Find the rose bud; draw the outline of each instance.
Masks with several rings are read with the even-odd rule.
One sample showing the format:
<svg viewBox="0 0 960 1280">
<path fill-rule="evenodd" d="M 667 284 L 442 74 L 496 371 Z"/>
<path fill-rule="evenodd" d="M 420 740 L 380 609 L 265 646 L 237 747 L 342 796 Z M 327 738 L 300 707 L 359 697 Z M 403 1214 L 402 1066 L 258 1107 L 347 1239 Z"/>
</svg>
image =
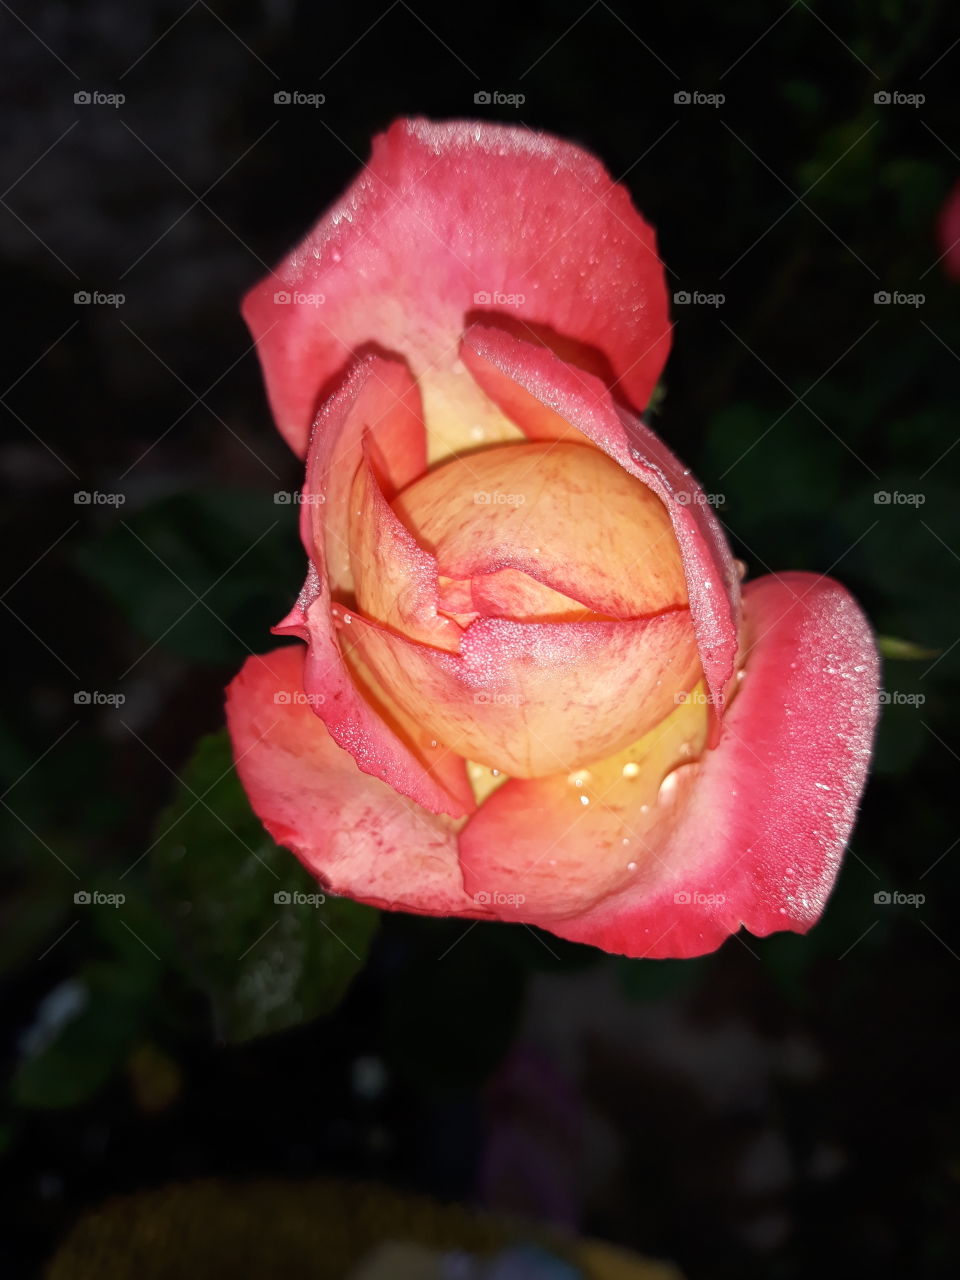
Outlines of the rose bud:
<svg viewBox="0 0 960 1280">
<path fill-rule="evenodd" d="M 806 930 L 819 918 L 833 884 L 866 776 L 877 709 L 877 653 L 861 610 L 837 582 L 808 573 L 770 574 L 744 586 L 708 496 L 641 418 L 671 342 L 664 278 L 652 231 L 598 162 L 580 149 L 542 134 L 498 126 L 400 121 L 375 142 L 371 162 L 342 199 L 244 304 L 279 429 L 306 461 L 300 529 L 309 562 L 305 587 L 276 633 L 307 641 L 249 659 L 228 690 L 228 716 L 238 772 L 256 811 L 275 840 L 291 848 L 329 891 L 393 910 L 524 922 L 628 956 L 694 956 L 714 949 L 733 931 Z"/>
</svg>

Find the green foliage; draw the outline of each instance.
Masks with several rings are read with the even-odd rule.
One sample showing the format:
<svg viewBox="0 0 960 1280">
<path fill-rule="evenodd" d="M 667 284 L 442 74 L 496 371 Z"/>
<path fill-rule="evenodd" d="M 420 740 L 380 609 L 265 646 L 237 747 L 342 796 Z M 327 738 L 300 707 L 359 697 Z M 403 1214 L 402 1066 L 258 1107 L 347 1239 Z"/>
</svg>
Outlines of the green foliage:
<svg viewBox="0 0 960 1280">
<path fill-rule="evenodd" d="M 294 506 L 276 504 L 270 495 L 250 491 L 211 488 L 167 497 L 123 518 L 78 549 L 79 567 L 109 598 L 144 638 L 195 662 L 224 663 L 241 660 L 288 607 L 303 572 L 303 559 L 297 544 Z"/>
<path fill-rule="evenodd" d="M 334 1009 L 363 963 L 379 917 L 376 910 L 327 895 L 290 852 L 276 847 L 253 813 L 234 770 L 227 733 L 223 731 L 204 738 L 181 775 L 182 783 L 172 803 L 159 817 L 152 865 L 160 890 L 174 909 L 181 941 L 180 960 L 184 973 L 209 994 L 218 1035 L 233 1042 L 288 1028 Z"/>
</svg>

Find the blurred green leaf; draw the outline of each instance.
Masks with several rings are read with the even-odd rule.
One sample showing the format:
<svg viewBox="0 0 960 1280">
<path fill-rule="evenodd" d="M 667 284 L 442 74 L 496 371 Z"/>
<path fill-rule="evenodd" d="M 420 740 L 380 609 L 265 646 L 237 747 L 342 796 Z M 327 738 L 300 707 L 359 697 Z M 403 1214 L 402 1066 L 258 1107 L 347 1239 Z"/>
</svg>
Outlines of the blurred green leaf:
<svg viewBox="0 0 960 1280">
<path fill-rule="evenodd" d="M 930 660 L 938 656 L 939 650 L 922 646 L 912 641 L 891 636 L 880 635 L 878 639 L 879 649 L 882 657 L 886 659 L 912 661 Z"/>
<path fill-rule="evenodd" d="M 348 900 L 327 896 L 294 856 L 273 843 L 252 811 L 235 772 L 226 730 L 202 739 L 181 776 L 183 784 L 172 803 L 159 817 L 152 865 L 161 888 L 174 907 L 183 944 L 180 960 L 188 976 L 206 991 L 212 1003 L 218 1034 L 234 1042 L 284 1029 L 333 1010 L 363 963 L 379 918 L 377 911 Z"/>
<path fill-rule="evenodd" d="M 81 569 L 115 604 L 144 637 L 194 661 L 214 663 L 240 660 L 286 610 L 304 568 L 296 537 L 294 505 L 276 505 L 271 496 L 244 490 L 210 489 L 167 497 L 125 517 L 81 547 L 76 555 Z"/>
<path fill-rule="evenodd" d="M 30 1108 L 65 1108 L 81 1104 L 100 1090 L 122 1063 L 140 1035 L 158 971 L 99 963 L 88 966 L 78 977 L 53 989 L 40 1005 L 34 1022 L 22 1039 L 23 1055 L 12 1080 L 11 1093 L 14 1103 Z"/>
</svg>

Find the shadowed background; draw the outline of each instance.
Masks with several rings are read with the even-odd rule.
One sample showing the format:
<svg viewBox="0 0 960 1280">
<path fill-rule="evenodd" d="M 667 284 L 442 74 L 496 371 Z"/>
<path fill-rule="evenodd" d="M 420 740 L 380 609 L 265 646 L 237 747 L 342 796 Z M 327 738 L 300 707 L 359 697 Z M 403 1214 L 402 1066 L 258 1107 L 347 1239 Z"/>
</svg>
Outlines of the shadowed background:
<svg viewBox="0 0 960 1280">
<path fill-rule="evenodd" d="M 0 251 L 7 314 L 1 355 L 6 695 L 0 744 L 5 811 L 1 950 L 4 1088 L 0 1117 L 4 1274 L 28 1274 L 48 1257 L 81 1212 L 112 1195 L 205 1176 L 357 1176 L 574 1227 L 677 1262 L 692 1277 L 800 1277 L 823 1267 L 876 1276 L 947 1276 L 957 1261 L 955 1206 L 960 1164 L 955 1003 L 960 946 L 955 808 L 960 742 L 950 709 L 960 667 L 956 597 L 960 556 L 955 405 L 960 361 L 960 287 L 948 279 L 934 227 L 960 169 L 955 93 L 960 30 L 947 4 L 676 4 L 640 13 L 600 0 L 534 9 L 248 3 L 20 3 L 0 6 L 4 93 Z M 877 765 L 834 899 L 809 937 L 731 938 L 716 955 L 692 962 L 621 961 L 523 928 L 385 916 L 342 902 L 278 913 L 273 892 L 316 888 L 262 834 L 230 783 L 222 739 L 196 743 L 222 726 L 222 689 L 248 652 L 266 650 L 303 577 L 295 508 L 273 496 L 299 489 L 302 469 L 273 430 L 238 301 L 358 171 L 374 133 L 401 114 L 498 119 L 551 130 L 596 151 L 656 227 L 673 294 L 676 332 L 653 425 L 699 475 L 750 574 L 799 568 L 831 573 L 853 589 L 888 643 Z M 324 95 L 322 106 L 275 100 L 282 94 Z"/>
</svg>

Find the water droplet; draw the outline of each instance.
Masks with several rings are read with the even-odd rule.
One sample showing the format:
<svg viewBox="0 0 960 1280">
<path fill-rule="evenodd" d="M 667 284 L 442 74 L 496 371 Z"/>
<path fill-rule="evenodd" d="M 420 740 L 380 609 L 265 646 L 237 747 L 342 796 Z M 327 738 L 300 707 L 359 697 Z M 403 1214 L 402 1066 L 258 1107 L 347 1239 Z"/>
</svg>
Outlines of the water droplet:
<svg viewBox="0 0 960 1280">
<path fill-rule="evenodd" d="M 622 775 L 626 778 L 632 778 L 637 776 L 640 771 L 640 767 L 638 763 L 634 762 L 627 762 L 622 769 Z"/>
<path fill-rule="evenodd" d="M 436 739 L 432 739 L 430 743 L 431 748 L 435 748 L 439 745 Z"/>
<path fill-rule="evenodd" d="M 676 770 L 666 776 L 661 784 L 657 800 L 662 801 L 670 799 L 676 790 L 678 780 Z"/>
<path fill-rule="evenodd" d="M 650 808 L 649 804 L 644 804 L 640 806 L 640 810 L 641 814 L 646 814 L 649 812 Z"/>
<path fill-rule="evenodd" d="M 352 622 L 351 615 L 345 614 L 343 618 L 344 623 L 348 625 Z"/>
<path fill-rule="evenodd" d="M 591 776 L 588 770 L 583 769 L 575 771 L 568 775 L 568 784 L 578 787 L 582 787 L 587 782 L 589 782 Z"/>
<path fill-rule="evenodd" d="M 497 777 L 501 776 L 501 771 L 497 769 L 491 769 L 491 774 L 493 777 Z"/>
<path fill-rule="evenodd" d="M 581 795 L 579 798 L 581 804 L 585 806 L 589 805 L 590 801 L 589 797 L 585 795 Z"/>
</svg>

